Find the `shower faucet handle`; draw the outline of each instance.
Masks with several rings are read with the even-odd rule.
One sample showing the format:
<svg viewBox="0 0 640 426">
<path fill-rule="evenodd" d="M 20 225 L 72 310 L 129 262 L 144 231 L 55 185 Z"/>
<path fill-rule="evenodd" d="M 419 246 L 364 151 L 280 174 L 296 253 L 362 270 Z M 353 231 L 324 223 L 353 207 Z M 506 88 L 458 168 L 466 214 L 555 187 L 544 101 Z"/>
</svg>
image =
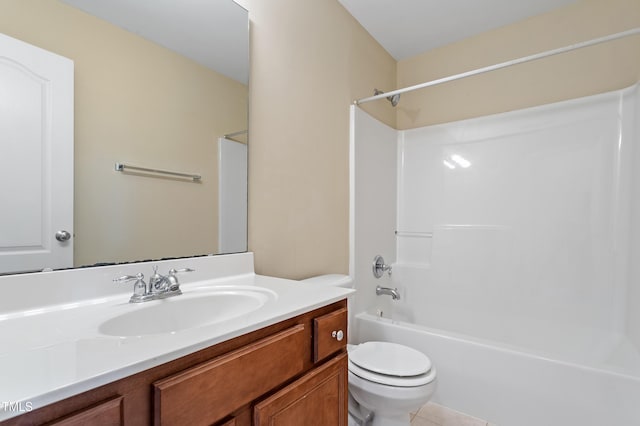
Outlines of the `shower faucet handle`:
<svg viewBox="0 0 640 426">
<path fill-rule="evenodd" d="M 374 278 L 381 278 L 386 271 L 390 277 L 392 268 L 390 265 L 386 265 L 383 257 L 377 254 L 374 258 L 372 267 Z"/>
</svg>

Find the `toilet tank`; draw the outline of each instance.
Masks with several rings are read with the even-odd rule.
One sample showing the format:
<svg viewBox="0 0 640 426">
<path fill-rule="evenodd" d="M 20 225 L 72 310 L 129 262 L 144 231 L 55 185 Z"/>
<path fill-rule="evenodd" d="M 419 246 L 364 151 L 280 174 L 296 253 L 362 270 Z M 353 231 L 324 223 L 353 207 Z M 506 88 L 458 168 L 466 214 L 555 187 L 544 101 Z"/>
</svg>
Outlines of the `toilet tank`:
<svg viewBox="0 0 640 426">
<path fill-rule="evenodd" d="M 316 276 L 302 280 L 300 281 L 307 283 L 317 285 L 332 286 L 346 288 L 353 288 L 353 281 L 351 277 L 347 275 L 339 274 L 328 274 Z"/>
</svg>

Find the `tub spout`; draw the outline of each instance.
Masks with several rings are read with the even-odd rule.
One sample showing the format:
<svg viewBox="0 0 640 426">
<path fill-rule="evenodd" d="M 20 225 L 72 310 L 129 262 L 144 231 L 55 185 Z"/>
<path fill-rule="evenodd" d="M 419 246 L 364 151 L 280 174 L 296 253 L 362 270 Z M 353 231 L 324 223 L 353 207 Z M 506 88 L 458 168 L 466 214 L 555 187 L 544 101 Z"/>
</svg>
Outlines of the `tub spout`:
<svg viewBox="0 0 640 426">
<path fill-rule="evenodd" d="M 390 288 L 378 286 L 376 288 L 376 295 L 389 295 L 391 296 L 393 300 L 400 300 L 400 295 L 397 289 L 398 288 Z"/>
</svg>

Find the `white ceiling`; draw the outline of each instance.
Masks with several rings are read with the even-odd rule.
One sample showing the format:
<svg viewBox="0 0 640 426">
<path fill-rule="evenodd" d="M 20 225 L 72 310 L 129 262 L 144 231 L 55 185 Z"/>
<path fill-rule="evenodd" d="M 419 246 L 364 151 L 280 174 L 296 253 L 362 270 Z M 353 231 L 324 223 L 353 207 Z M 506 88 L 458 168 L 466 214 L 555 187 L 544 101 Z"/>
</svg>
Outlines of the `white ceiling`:
<svg viewBox="0 0 640 426">
<path fill-rule="evenodd" d="M 248 84 L 248 20 L 247 11 L 231 0 L 216 1 L 189 0 L 61 0 L 68 4 L 166 47 L 218 72 L 244 84 Z"/>
<path fill-rule="evenodd" d="M 382 46 L 397 60 L 405 59 L 427 51 L 486 31 L 504 26 L 575 2 L 577 0 L 338 0 Z"/>
</svg>

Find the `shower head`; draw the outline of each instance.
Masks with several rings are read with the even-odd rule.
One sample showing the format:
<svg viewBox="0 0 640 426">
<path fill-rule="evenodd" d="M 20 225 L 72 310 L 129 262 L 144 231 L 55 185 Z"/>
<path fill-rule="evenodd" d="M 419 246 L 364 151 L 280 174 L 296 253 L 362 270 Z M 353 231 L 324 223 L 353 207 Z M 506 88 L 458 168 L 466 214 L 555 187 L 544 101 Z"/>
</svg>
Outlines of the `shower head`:
<svg viewBox="0 0 640 426">
<path fill-rule="evenodd" d="M 390 102 L 393 107 L 395 107 L 398 103 L 400 98 L 400 94 L 394 94 L 396 95 L 388 96 L 387 98 Z"/>
<path fill-rule="evenodd" d="M 386 98 L 391 104 L 394 108 L 398 103 L 400 98 L 400 94 L 394 94 L 396 95 L 388 96 Z M 382 91 L 377 89 L 377 88 L 375 89 L 374 90 L 374 95 L 379 95 L 385 93 Z"/>
</svg>

